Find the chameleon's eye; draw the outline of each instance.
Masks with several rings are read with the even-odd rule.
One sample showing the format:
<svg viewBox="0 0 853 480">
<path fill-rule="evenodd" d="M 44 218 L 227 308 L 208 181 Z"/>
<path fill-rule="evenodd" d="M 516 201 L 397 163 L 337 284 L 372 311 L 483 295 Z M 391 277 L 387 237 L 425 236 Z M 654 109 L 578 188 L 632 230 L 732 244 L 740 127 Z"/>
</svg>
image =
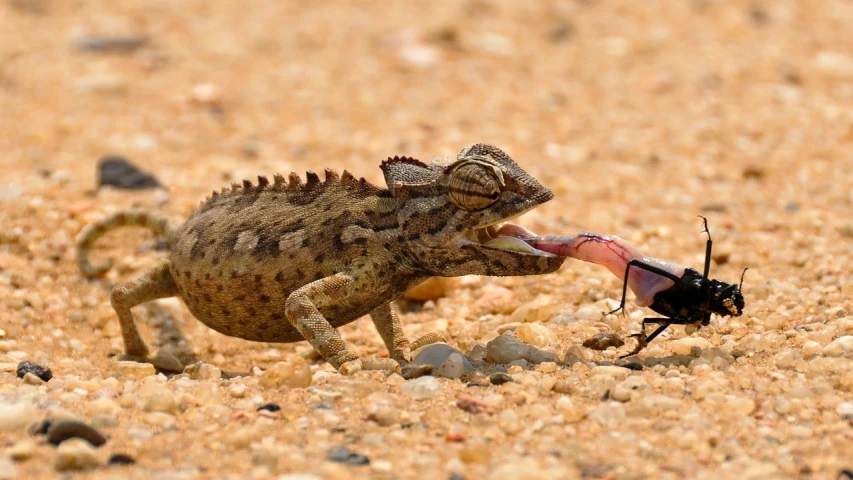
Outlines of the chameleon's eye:
<svg viewBox="0 0 853 480">
<path fill-rule="evenodd" d="M 490 166 L 474 163 L 462 164 L 450 172 L 449 189 L 448 195 L 452 203 L 461 209 L 470 211 L 483 209 L 495 203 L 501 194 L 501 180 L 496 176 L 501 173 Z"/>
</svg>

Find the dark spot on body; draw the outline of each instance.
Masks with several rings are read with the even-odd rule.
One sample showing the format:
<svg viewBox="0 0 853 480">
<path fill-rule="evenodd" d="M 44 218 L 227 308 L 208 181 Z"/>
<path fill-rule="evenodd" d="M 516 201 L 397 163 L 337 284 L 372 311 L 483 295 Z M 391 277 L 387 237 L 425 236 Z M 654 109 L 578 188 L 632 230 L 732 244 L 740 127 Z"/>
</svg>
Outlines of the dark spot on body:
<svg viewBox="0 0 853 480">
<path fill-rule="evenodd" d="M 360 237 L 353 240 L 353 243 L 359 245 L 363 245 L 367 244 L 368 240 L 366 237 Z"/>
<path fill-rule="evenodd" d="M 217 266 L 220 262 L 220 260 L 218 256 L 214 257 L 213 257 L 212 261 L 212 265 L 215 266 Z"/>
<path fill-rule="evenodd" d="M 257 274 L 255 275 L 254 276 L 254 282 L 258 284 L 262 283 L 262 275 L 258 274 Z"/>
<path fill-rule="evenodd" d="M 266 295 L 262 295 L 259 297 L 259 301 L 262 303 L 269 303 L 271 299 L 270 298 L 270 297 Z"/>
<path fill-rule="evenodd" d="M 314 259 L 316 263 L 321 264 L 324 262 L 325 258 L 325 254 L 321 253 L 320 253 Z"/>
<path fill-rule="evenodd" d="M 216 284 L 216 291 L 218 292 L 222 292 L 224 288 L 222 284 Z"/>
<path fill-rule="evenodd" d="M 222 315 L 227 317 L 231 315 L 230 311 L 225 307 L 224 306 L 221 310 Z"/>
<path fill-rule="evenodd" d="M 245 301 L 246 297 L 246 295 L 242 294 L 235 297 L 234 298 L 235 301 L 237 302 L 241 302 Z"/>
<path fill-rule="evenodd" d="M 274 280 L 279 283 L 283 283 L 284 281 L 284 272 L 282 271 L 280 271 L 275 275 Z"/>
<path fill-rule="evenodd" d="M 208 293 L 204 293 L 203 295 L 203 299 L 207 302 L 212 302 L 212 298 L 211 297 Z"/>
<path fill-rule="evenodd" d="M 304 240 L 303 238 L 302 245 L 301 243 L 302 248 L 306 248 L 310 247 L 311 242 L 309 238 L 305 238 Z"/>
</svg>

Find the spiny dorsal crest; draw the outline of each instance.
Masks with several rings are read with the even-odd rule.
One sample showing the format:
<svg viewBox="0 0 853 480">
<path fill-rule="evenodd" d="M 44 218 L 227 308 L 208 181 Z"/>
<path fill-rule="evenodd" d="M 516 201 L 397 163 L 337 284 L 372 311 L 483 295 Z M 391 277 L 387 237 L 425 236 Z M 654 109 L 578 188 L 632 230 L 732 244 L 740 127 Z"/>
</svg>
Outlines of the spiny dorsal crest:
<svg viewBox="0 0 853 480">
<path fill-rule="evenodd" d="M 250 180 L 244 180 L 240 183 L 234 182 L 228 187 L 222 187 L 220 192 L 214 191 L 202 204 L 228 194 L 257 194 L 267 190 L 282 190 L 297 194 L 303 191 L 324 187 L 334 184 L 339 184 L 348 189 L 357 189 L 364 193 L 375 194 L 382 190 L 361 178 L 357 179 L 345 169 L 340 175 L 328 167 L 324 171 L 325 178 L 322 182 L 314 171 L 306 171 L 304 184 L 298 173 L 291 172 L 286 179 L 282 174 L 274 174 L 272 184 L 266 176 L 259 176 L 256 186 Z"/>
</svg>

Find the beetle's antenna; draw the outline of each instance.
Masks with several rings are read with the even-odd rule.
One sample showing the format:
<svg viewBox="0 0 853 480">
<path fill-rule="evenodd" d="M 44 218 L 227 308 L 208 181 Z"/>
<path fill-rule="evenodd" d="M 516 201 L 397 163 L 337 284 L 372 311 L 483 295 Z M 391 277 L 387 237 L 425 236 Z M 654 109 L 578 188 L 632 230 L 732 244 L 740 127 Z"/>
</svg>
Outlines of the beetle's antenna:
<svg viewBox="0 0 853 480">
<path fill-rule="evenodd" d="M 707 223 L 707 219 L 703 216 L 698 216 L 703 219 L 703 223 L 704 227 L 703 233 L 707 233 L 708 239 L 706 245 L 706 252 L 704 268 L 703 279 L 703 283 L 707 282 L 709 277 L 712 247 L 712 242 L 710 234 Z"/>
<path fill-rule="evenodd" d="M 744 279 L 745 274 L 748 269 L 748 267 L 746 267 L 742 273 L 740 284 L 739 283 L 738 290 L 741 291 L 742 291 L 742 286 Z"/>
</svg>

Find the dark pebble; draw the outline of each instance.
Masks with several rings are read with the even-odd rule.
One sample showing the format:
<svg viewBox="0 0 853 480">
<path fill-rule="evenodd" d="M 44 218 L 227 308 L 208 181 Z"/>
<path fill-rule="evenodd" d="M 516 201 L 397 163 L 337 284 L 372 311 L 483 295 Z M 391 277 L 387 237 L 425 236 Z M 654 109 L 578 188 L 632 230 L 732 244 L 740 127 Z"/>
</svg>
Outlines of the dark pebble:
<svg viewBox="0 0 853 480">
<path fill-rule="evenodd" d="M 465 480 L 465 477 L 461 476 L 463 475 L 456 474 L 452 474 L 449 478 L 449 480 Z"/>
<path fill-rule="evenodd" d="M 52 377 L 52 371 L 47 367 L 42 366 L 34 362 L 28 361 L 23 361 L 18 364 L 16 373 L 18 378 L 23 378 L 27 373 L 31 373 L 45 382 L 48 382 Z"/>
<path fill-rule="evenodd" d="M 626 361 L 622 364 L 618 365 L 631 370 L 634 370 L 639 371 L 644 369 L 644 365 L 638 360 L 636 359 L 632 359 L 627 361 Z"/>
<path fill-rule="evenodd" d="M 347 446 L 335 446 L 328 451 L 327 458 L 328 460 L 339 463 L 356 466 L 366 465 L 370 463 L 369 459 L 366 455 L 354 453 Z"/>
<path fill-rule="evenodd" d="M 93 52 L 113 52 L 122 53 L 131 52 L 137 49 L 146 43 L 147 38 L 142 36 L 129 36 L 99 37 L 95 36 L 82 38 L 75 41 L 76 46 L 81 50 Z"/>
<path fill-rule="evenodd" d="M 508 374 L 504 372 L 496 372 L 489 377 L 490 381 L 493 385 L 501 385 L 513 381 L 512 377 Z"/>
<path fill-rule="evenodd" d="M 106 441 L 105 437 L 95 429 L 84 423 L 72 420 L 54 422 L 47 431 L 48 442 L 55 445 L 59 445 L 62 441 L 75 437 L 84 439 L 96 447 L 103 445 Z"/>
<path fill-rule="evenodd" d="M 137 463 L 134 458 L 128 455 L 124 454 L 117 454 L 119 453 L 110 455 L 108 460 L 108 464 L 117 465 L 129 465 Z"/>
<path fill-rule="evenodd" d="M 469 382 L 466 386 L 470 388 L 471 387 L 489 387 L 490 385 L 489 383 L 477 381 Z"/>
<path fill-rule="evenodd" d="M 412 379 L 420 377 L 431 374 L 434 368 L 430 365 L 424 364 L 416 364 L 410 363 L 401 367 L 401 373 L 404 379 Z"/>
<path fill-rule="evenodd" d="M 600 400 L 601 401 L 608 401 L 610 398 L 610 389 L 607 389 L 602 396 Z"/>
<path fill-rule="evenodd" d="M 313 410 L 333 410 L 334 406 L 331 404 L 327 402 L 322 402 L 315 404 L 310 407 Z"/>
<path fill-rule="evenodd" d="M 281 408 L 278 404 L 274 403 L 269 403 L 261 406 L 257 408 L 257 411 L 262 411 L 277 412 L 281 410 Z"/>
<path fill-rule="evenodd" d="M 118 188 L 127 189 L 144 189 L 157 188 L 161 186 L 158 180 L 151 174 L 141 171 L 126 159 L 119 156 L 108 156 L 101 159 L 99 163 L 99 172 L 98 185 L 110 185 Z"/>
</svg>

